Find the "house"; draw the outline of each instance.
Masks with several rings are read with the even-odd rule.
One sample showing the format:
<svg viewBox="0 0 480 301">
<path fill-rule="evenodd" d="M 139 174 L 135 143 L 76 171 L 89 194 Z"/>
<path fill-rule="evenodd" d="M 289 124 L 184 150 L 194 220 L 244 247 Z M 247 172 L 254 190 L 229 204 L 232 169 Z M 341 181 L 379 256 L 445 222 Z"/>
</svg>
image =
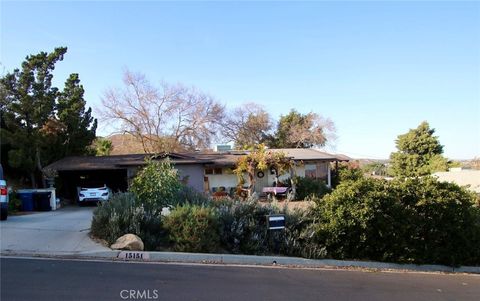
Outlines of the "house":
<svg viewBox="0 0 480 301">
<path fill-rule="evenodd" d="M 115 191 L 125 191 L 138 171 L 145 163 L 145 159 L 149 157 L 155 160 L 169 159 L 178 171 L 181 180 L 198 191 L 211 193 L 220 190 L 230 191 L 238 185 L 238 179 L 233 171 L 238 158 L 248 154 L 248 151 L 239 151 L 232 150 L 228 151 L 207 153 L 202 152 L 182 153 L 171 153 L 160 155 L 137 154 L 91 157 L 84 156 L 78 157 L 67 157 L 53 163 L 44 169 L 55 170 L 58 174 L 57 188 L 59 195 L 69 198 L 76 198 L 76 187 L 95 184 L 106 185 Z M 349 161 L 347 156 L 330 154 L 314 149 L 270 149 L 276 152 L 283 152 L 294 161 L 294 166 L 290 172 L 279 177 L 277 181 L 284 181 L 289 178 L 295 176 L 315 178 L 331 186 L 331 162 Z M 256 176 L 255 192 L 261 192 L 263 187 L 274 186 L 277 179 L 272 171 L 257 171 Z"/>
</svg>

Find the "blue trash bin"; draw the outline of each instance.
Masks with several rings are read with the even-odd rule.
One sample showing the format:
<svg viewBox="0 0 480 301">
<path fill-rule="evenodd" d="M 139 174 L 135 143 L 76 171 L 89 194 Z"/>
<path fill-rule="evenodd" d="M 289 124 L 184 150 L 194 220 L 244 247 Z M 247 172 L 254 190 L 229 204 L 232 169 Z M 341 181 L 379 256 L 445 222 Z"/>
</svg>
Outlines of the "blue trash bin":
<svg viewBox="0 0 480 301">
<path fill-rule="evenodd" d="M 34 207 L 33 196 L 33 192 L 20 192 L 16 194 L 19 196 L 19 197 L 22 203 L 22 211 L 33 211 Z"/>
</svg>

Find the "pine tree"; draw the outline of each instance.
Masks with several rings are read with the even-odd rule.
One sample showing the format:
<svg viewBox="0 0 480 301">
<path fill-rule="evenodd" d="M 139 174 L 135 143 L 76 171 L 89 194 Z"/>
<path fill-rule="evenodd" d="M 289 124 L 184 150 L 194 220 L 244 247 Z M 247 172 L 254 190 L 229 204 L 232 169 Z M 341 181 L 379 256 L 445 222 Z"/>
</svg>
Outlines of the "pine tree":
<svg viewBox="0 0 480 301">
<path fill-rule="evenodd" d="M 83 88 L 79 83 L 78 74 L 72 74 L 67 81 L 63 93 L 56 87 L 52 86 L 53 72 L 56 63 L 63 60 L 64 55 L 67 51 L 67 47 L 59 47 L 50 53 L 42 52 L 38 54 L 27 56 L 20 69 L 16 69 L 0 79 L 0 106 L 2 119 L 1 126 L 2 144 L 8 144 L 8 161 L 1 163 L 9 166 L 30 177 L 32 186 L 35 187 L 38 179 L 43 179 L 42 167 L 66 155 L 84 153 L 95 137 L 96 122 L 91 115 L 91 109 L 85 110 L 85 102 L 83 98 Z"/>
<path fill-rule="evenodd" d="M 64 144 L 62 156 L 77 155 L 87 153 L 87 149 L 95 139 L 95 135 L 97 124 L 97 120 L 92 117 L 92 111 L 90 107 L 85 111 L 86 102 L 83 97 L 84 93 L 84 89 L 80 82 L 78 74 L 74 73 L 73 72 L 67 80 L 63 91 L 58 98 L 57 111 L 58 119 L 64 126 L 64 132 L 59 135 Z"/>
<path fill-rule="evenodd" d="M 443 151 L 443 147 L 439 142 L 438 137 L 434 136 L 435 130 L 430 128 L 428 123 L 424 120 L 416 129 L 412 129 L 405 134 L 399 135 L 396 141 L 397 152 L 392 153 L 390 157 L 391 161 L 391 170 L 394 175 L 400 177 L 413 177 L 427 175 L 433 172 L 448 169 L 448 160 L 442 156 Z"/>
</svg>

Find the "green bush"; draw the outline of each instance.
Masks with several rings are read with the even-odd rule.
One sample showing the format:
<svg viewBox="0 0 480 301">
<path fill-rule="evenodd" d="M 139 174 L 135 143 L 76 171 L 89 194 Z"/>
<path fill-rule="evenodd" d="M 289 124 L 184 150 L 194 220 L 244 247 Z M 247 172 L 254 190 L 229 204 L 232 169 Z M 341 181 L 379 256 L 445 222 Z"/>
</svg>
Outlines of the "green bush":
<svg viewBox="0 0 480 301">
<path fill-rule="evenodd" d="M 294 181 L 296 185 L 296 196 L 295 198 L 299 200 L 303 200 L 309 197 L 313 196 L 322 197 L 331 191 L 326 184 L 318 179 L 311 178 L 305 177 L 294 177 Z"/>
<path fill-rule="evenodd" d="M 143 204 L 138 203 L 135 195 L 131 193 L 117 193 L 112 196 L 108 202 L 101 203 L 94 211 L 91 227 L 91 232 L 94 236 L 105 240 L 110 244 L 114 243 L 119 237 L 125 234 L 130 233 L 138 235 L 144 243 L 146 250 L 155 250 L 161 243 L 164 234 L 161 225 L 162 220 L 161 209 L 146 209 Z"/>
<path fill-rule="evenodd" d="M 281 213 L 285 214 L 286 220 L 286 227 L 284 231 L 279 231 L 281 242 L 280 249 L 280 253 L 289 256 L 298 256 L 308 258 L 324 258 L 326 254 L 324 246 L 318 244 L 311 238 L 315 232 L 312 225 L 316 224 L 310 211 L 311 210 L 294 209 L 296 210 L 287 210 L 284 208 Z"/>
<path fill-rule="evenodd" d="M 336 187 L 343 182 L 350 181 L 354 181 L 362 179 L 364 176 L 363 172 L 360 168 L 355 165 L 357 164 L 346 164 L 345 163 L 338 165 L 338 167 L 337 168 L 333 170 L 332 177 L 332 187 Z"/>
<path fill-rule="evenodd" d="M 404 237 L 403 228 L 404 218 L 401 203 L 388 191 L 387 182 L 367 178 L 363 178 L 356 181 L 344 181 L 330 194 L 321 199 L 316 199 L 316 206 L 312 213 L 317 217 L 318 221 L 314 226 L 316 243 L 325 247 L 326 255 L 337 259 L 365 259 L 387 261 L 396 260 L 403 255 Z"/>
<path fill-rule="evenodd" d="M 232 253 L 253 254 L 264 254 L 268 252 L 267 231 L 266 216 L 270 214 L 276 213 L 272 206 L 262 206 L 257 202 L 250 200 L 245 201 L 235 200 L 225 200 L 222 202 L 215 202 L 218 211 L 220 224 L 220 240 L 223 247 Z"/>
<path fill-rule="evenodd" d="M 312 243 L 311 236 L 312 232 L 309 228 L 312 222 L 311 216 L 307 211 L 298 209 L 293 211 L 287 210 L 287 207 L 279 208 L 270 204 L 261 204 L 252 199 L 246 201 L 234 200 L 224 200 L 213 203 L 219 214 L 220 240 L 223 248 L 228 251 L 233 253 L 262 255 L 273 253 L 295 256 L 313 257 L 317 258 L 323 255 L 323 249 Z M 286 226 L 285 230 L 273 231 L 268 230 L 267 220 L 267 216 L 272 214 L 284 214 Z"/>
<path fill-rule="evenodd" d="M 178 194 L 182 186 L 178 176 L 177 172 L 173 167 L 169 160 L 155 161 L 151 160 L 146 163 L 148 164 L 136 175 L 129 190 L 137 196 L 137 200 L 143 204 L 148 208 L 162 208 L 168 206 L 175 206 L 179 203 Z"/>
<path fill-rule="evenodd" d="M 22 207 L 22 203 L 20 199 L 19 198 L 17 193 L 13 191 L 11 191 L 10 193 L 9 191 L 9 196 L 8 211 L 11 213 L 15 212 L 20 211 Z"/>
<path fill-rule="evenodd" d="M 195 205 L 185 204 L 174 208 L 169 215 L 164 218 L 164 226 L 168 234 L 169 241 L 173 244 L 174 251 L 191 252 L 213 252 L 217 250 L 219 246 L 218 223 L 218 217 L 214 208 Z"/>
<path fill-rule="evenodd" d="M 407 238 L 408 246 L 407 254 L 417 262 L 428 263 L 440 263 L 452 265 L 480 265 L 480 208 L 475 204 L 476 198 L 474 194 L 455 184 L 444 182 L 440 182 L 430 176 L 419 179 L 394 180 L 391 185 L 399 199 L 401 199 L 406 212 L 407 217 L 405 226 L 408 232 Z"/>
<path fill-rule="evenodd" d="M 186 185 L 182 185 L 178 191 L 175 197 L 177 201 L 177 204 L 187 204 L 204 206 L 208 206 L 211 202 L 211 198 Z"/>
<path fill-rule="evenodd" d="M 315 243 L 325 248 L 326 256 L 341 259 L 363 259 L 402 262 L 451 264 L 480 264 L 480 216 L 478 208 L 474 206 L 474 197 L 465 190 L 453 184 L 443 183 L 427 178 L 388 182 L 380 180 L 363 178 L 343 182 L 330 194 L 321 199 L 316 199 L 316 206 L 312 212 L 317 221 L 313 226 Z"/>
</svg>

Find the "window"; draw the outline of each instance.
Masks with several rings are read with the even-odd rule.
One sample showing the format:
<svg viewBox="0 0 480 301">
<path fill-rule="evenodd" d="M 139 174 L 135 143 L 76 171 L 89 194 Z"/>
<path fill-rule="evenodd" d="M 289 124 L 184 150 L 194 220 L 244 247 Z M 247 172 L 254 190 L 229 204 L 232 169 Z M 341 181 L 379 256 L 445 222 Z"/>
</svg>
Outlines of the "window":
<svg viewBox="0 0 480 301">
<path fill-rule="evenodd" d="M 305 167 L 305 177 L 312 178 L 316 178 L 317 175 L 316 174 L 317 168 L 315 164 L 306 164 Z"/>
<path fill-rule="evenodd" d="M 206 168 L 205 171 L 205 175 L 221 175 L 222 173 L 222 168 Z"/>
</svg>

